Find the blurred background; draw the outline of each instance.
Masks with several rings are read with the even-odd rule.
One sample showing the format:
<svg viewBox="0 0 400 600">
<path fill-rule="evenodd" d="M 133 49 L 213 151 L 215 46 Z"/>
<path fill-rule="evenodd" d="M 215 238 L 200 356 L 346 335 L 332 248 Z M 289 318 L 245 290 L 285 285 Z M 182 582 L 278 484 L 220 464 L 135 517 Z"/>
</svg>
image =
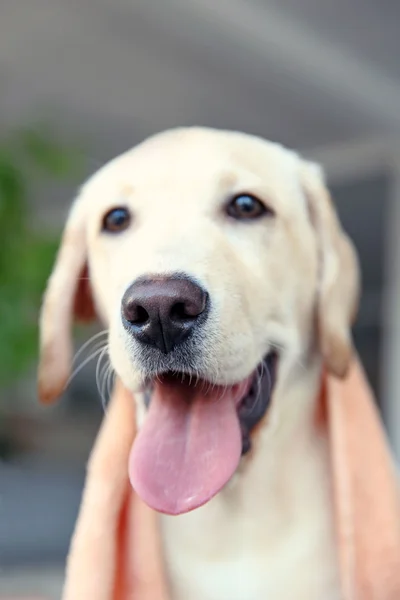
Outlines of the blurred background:
<svg viewBox="0 0 400 600">
<path fill-rule="evenodd" d="M 79 504 L 86 459 L 102 417 L 101 399 L 96 387 L 95 360 L 82 369 L 59 404 L 48 410 L 37 405 L 35 382 L 38 306 L 67 210 L 79 184 L 106 161 L 155 132 L 173 126 L 194 124 L 238 129 L 270 138 L 295 148 L 324 164 L 342 221 L 358 247 L 363 272 L 364 292 L 354 337 L 376 395 L 395 454 L 400 459 L 400 321 L 400 85 L 400 4 L 394 0 L 113 0 L 2 0 L 0 8 L 0 597 L 26 593 L 45 593 L 50 600 L 59 598 L 62 568 Z M 77 348 L 94 332 L 78 331 Z"/>
</svg>

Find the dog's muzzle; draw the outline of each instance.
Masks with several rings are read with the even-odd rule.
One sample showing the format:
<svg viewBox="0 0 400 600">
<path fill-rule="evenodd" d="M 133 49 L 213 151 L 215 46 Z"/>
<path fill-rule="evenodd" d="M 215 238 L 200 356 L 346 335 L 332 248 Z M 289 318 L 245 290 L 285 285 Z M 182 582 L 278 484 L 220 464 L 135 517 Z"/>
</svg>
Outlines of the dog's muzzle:
<svg viewBox="0 0 400 600">
<path fill-rule="evenodd" d="M 154 275 L 138 279 L 126 291 L 122 299 L 121 314 L 123 326 L 135 343 L 135 352 L 144 374 L 147 415 L 132 448 L 130 463 L 130 474 L 132 485 L 145 502 L 158 511 L 173 514 L 183 513 L 200 506 L 213 497 L 227 482 L 236 470 L 242 455 L 251 449 L 251 433 L 266 413 L 271 397 L 275 379 L 277 354 L 270 351 L 253 372 L 241 381 L 219 386 L 201 367 L 203 338 L 202 326 L 208 318 L 210 302 L 207 292 L 188 276 L 179 274 L 169 277 Z"/>
</svg>

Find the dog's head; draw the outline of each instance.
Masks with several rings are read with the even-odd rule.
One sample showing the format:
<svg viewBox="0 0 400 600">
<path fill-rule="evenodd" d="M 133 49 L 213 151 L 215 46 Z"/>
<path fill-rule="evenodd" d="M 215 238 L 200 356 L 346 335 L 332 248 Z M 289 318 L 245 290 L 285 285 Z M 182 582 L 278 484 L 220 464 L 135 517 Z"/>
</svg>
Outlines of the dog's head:
<svg viewBox="0 0 400 600">
<path fill-rule="evenodd" d="M 109 350 L 112 366 L 126 387 L 137 394 L 145 416 L 131 456 L 131 480 L 138 491 L 151 506 L 166 512 L 183 512 L 201 504 L 216 493 L 232 475 L 241 457 L 249 448 L 251 430 L 265 412 L 276 376 L 283 377 L 293 365 L 319 352 L 328 370 L 341 378 L 346 372 L 352 355 L 351 327 L 358 301 L 358 267 L 353 247 L 340 227 L 319 167 L 278 145 L 239 133 L 194 128 L 170 131 L 154 137 L 105 166 L 85 184 L 70 213 L 53 274 L 50 278 L 42 312 L 42 354 L 39 377 L 39 393 L 48 402 L 61 393 L 70 374 L 71 352 L 70 328 L 73 317 L 99 316 L 109 329 Z"/>
</svg>

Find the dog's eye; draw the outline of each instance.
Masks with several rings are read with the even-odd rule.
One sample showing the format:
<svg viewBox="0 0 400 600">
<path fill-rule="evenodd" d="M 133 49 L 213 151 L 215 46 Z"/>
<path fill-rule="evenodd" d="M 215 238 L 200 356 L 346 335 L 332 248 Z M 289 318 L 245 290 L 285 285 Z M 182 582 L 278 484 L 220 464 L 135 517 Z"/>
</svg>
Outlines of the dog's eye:
<svg viewBox="0 0 400 600">
<path fill-rule="evenodd" d="M 131 220 L 131 216 L 128 210 L 124 207 L 118 207 L 109 211 L 104 217 L 102 223 L 102 230 L 107 232 L 116 233 L 120 232 L 126 229 L 129 225 Z"/>
<path fill-rule="evenodd" d="M 273 215 L 272 211 L 265 206 L 258 198 L 250 194 L 239 194 L 230 201 L 227 207 L 227 211 L 228 215 L 238 220 L 248 220 L 255 219 L 268 214 Z"/>
</svg>

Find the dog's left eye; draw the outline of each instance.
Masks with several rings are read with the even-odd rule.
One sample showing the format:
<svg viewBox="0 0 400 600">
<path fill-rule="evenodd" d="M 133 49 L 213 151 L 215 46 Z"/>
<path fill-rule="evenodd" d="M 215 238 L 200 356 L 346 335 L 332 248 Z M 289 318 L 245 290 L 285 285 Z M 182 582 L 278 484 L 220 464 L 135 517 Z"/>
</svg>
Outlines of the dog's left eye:
<svg viewBox="0 0 400 600">
<path fill-rule="evenodd" d="M 272 214 L 271 208 L 270 210 L 256 197 L 250 194 L 239 194 L 230 201 L 227 207 L 227 211 L 228 215 L 238 220 L 249 220 L 256 219 L 267 214 Z"/>
<path fill-rule="evenodd" d="M 126 229 L 129 225 L 131 220 L 131 216 L 127 208 L 123 207 L 118 207 L 111 210 L 103 217 L 102 226 L 102 231 L 113 233 L 117 233 L 122 231 Z"/>
</svg>

